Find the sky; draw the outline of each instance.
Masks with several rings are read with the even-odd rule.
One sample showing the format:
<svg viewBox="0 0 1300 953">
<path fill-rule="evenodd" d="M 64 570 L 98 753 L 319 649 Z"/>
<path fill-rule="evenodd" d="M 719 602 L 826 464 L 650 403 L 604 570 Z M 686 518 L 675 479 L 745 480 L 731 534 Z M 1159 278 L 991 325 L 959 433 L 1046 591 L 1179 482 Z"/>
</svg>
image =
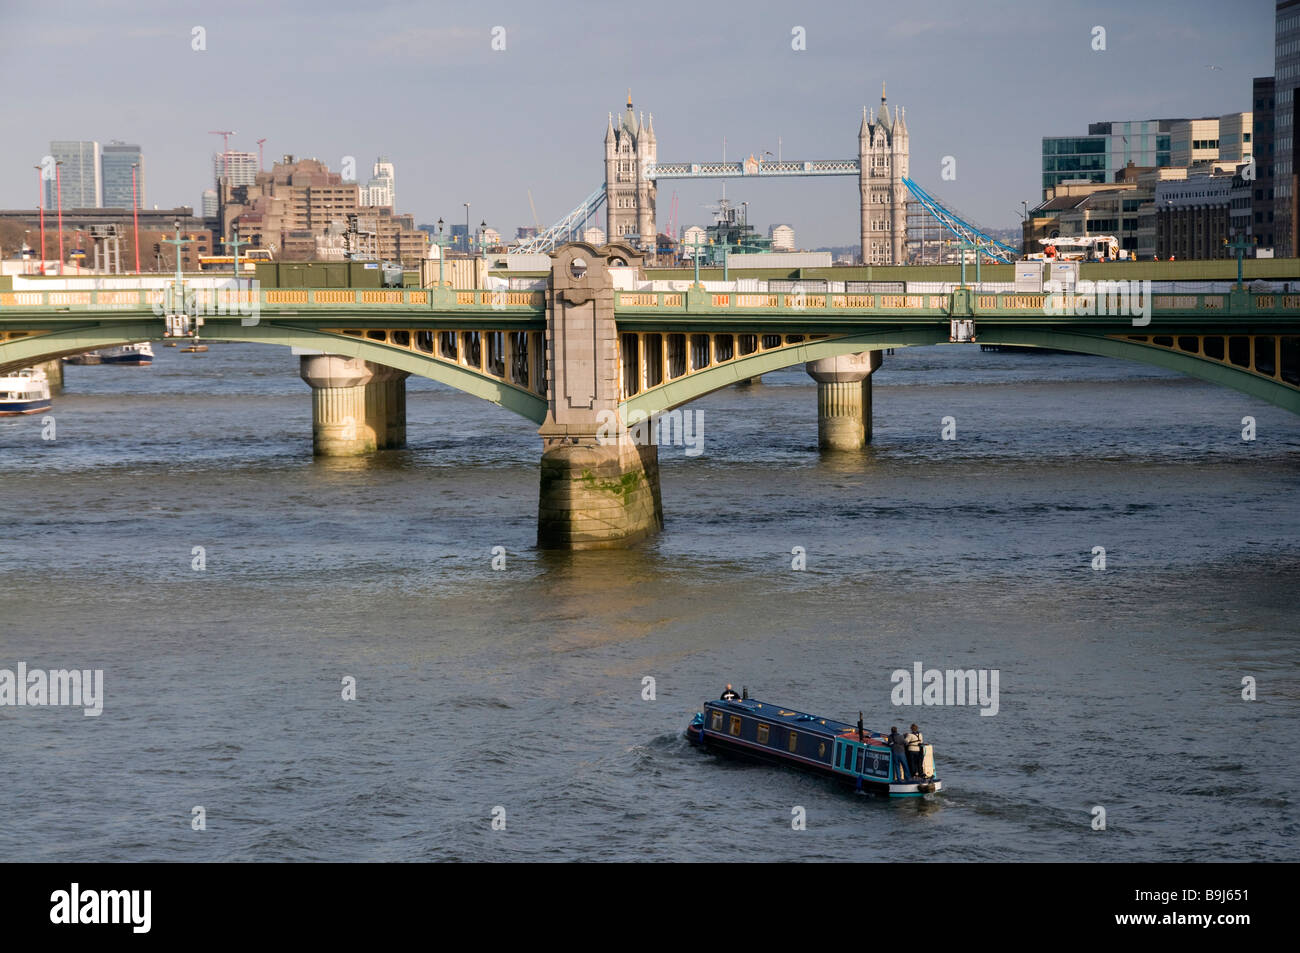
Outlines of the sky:
<svg viewBox="0 0 1300 953">
<path fill-rule="evenodd" d="M 508 238 L 533 220 L 529 191 L 543 226 L 562 217 L 603 182 L 603 139 L 608 113 L 623 110 L 629 87 L 637 110 L 653 113 L 660 162 L 719 160 L 770 152 L 788 159 L 855 158 L 863 106 L 878 107 L 883 80 L 890 105 L 904 106 L 911 140 L 911 177 L 922 187 L 984 228 L 1011 227 L 1040 197 L 1041 136 L 1086 134 L 1088 122 L 1210 116 L 1251 109 L 1251 78 L 1273 73 L 1273 0 L 1219 2 L 923 0 L 833 0 L 664 3 L 552 2 L 243 2 L 0 1 L 0 208 L 35 207 L 35 171 L 53 139 L 117 139 L 143 146 L 148 206 L 198 205 L 222 139 L 209 130 L 235 129 L 230 148 L 254 152 L 263 137 L 267 165 L 284 154 L 319 158 L 335 170 L 351 155 L 363 185 L 378 154 L 396 165 L 397 212 L 414 214 L 416 222 L 464 222 L 466 201 L 474 227 L 484 220 Z M 858 241 L 858 194 L 853 177 L 725 182 L 728 199 L 748 202 L 750 224 L 790 223 L 800 246 L 852 245 Z M 658 191 L 658 224 L 665 228 L 676 192 L 678 225 L 707 224 L 723 182 L 663 182 Z M 955 159 L 955 179 L 940 178 L 945 156 Z M 1105 50 L 1093 50 L 1097 26 L 1105 30 Z"/>
</svg>

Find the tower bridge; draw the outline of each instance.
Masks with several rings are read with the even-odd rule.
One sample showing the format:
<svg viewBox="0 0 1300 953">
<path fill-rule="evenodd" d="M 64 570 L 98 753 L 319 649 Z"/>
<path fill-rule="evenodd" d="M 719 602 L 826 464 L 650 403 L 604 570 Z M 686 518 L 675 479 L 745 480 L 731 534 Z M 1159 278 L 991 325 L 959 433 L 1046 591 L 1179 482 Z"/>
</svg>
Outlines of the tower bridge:
<svg viewBox="0 0 1300 953">
<path fill-rule="evenodd" d="M 644 280 L 642 255 L 630 245 L 570 243 L 554 253 L 544 289 L 525 291 L 434 288 L 404 289 L 194 289 L 181 277 L 170 289 L 65 290 L 58 279 L 27 279 L 19 290 L 0 290 L 0 372 L 102 347 L 183 335 L 302 348 L 299 372 L 312 391 L 314 452 L 322 456 L 363 454 L 403 444 L 405 437 L 405 377 L 419 374 L 501 406 L 538 426 L 542 440 L 538 544 L 557 548 L 616 548 L 659 530 L 662 520 L 656 447 L 640 445 L 627 423 L 677 408 L 729 384 L 802 363 L 818 385 L 818 443 L 829 452 L 860 449 L 871 437 L 871 377 L 886 349 L 921 345 L 979 343 L 1057 348 L 1148 363 L 1229 387 L 1300 414 L 1300 293 L 1251 290 L 1239 283 L 1229 291 L 1185 293 L 1154 283 L 1143 319 L 1101 307 L 1077 308 L 1079 296 L 1053 297 L 965 285 L 918 294 L 907 285 L 883 293 L 853 290 L 852 284 L 781 282 L 786 291 L 742 291 L 735 285 L 663 290 Z"/>
<path fill-rule="evenodd" d="M 879 111 L 864 107 L 858 134 L 858 155 L 842 159 L 787 160 L 752 156 L 736 162 L 719 161 L 659 163 L 653 117 L 635 113 L 629 91 L 626 109 L 619 117 L 609 114 L 604 141 L 605 182 L 556 224 L 520 246 L 519 252 L 548 252 L 573 237 L 604 206 L 606 213 L 606 237 L 611 241 L 621 241 L 645 250 L 653 249 L 657 234 L 656 205 L 657 184 L 660 180 L 747 178 L 851 176 L 859 180 L 861 262 L 868 265 L 902 264 L 905 260 L 907 202 L 913 193 L 909 178 L 909 137 L 903 108 L 896 107 L 890 112 L 883 83 Z"/>
</svg>

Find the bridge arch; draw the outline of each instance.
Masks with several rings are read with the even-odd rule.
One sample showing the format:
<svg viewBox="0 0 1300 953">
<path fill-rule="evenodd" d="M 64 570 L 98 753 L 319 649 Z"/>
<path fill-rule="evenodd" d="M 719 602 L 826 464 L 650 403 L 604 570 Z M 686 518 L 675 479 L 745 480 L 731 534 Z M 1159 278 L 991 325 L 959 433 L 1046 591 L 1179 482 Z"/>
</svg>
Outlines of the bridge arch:
<svg viewBox="0 0 1300 953">
<path fill-rule="evenodd" d="M 886 329 L 816 341 L 794 347 L 750 355 L 704 369 L 626 399 L 619 404 L 626 420 L 629 414 L 652 415 L 667 411 L 734 383 L 791 366 L 823 358 L 883 349 L 947 344 L 949 339 L 947 326 L 932 328 Z M 978 329 L 979 343 L 1059 349 L 1138 362 L 1168 369 L 1256 397 L 1300 416 L 1300 389 L 1231 365 L 1121 337 L 1112 337 L 1067 331 L 992 327 Z"/>
<path fill-rule="evenodd" d="M 498 405 L 539 425 L 545 418 L 547 405 L 543 397 L 458 364 L 423 355 L 418 351 L 366 338 L 348 336 L 331 331 L 297 326 L 280 321 L 264 319 L 247 327 L 235 321 L 209 322 L 201 332 L 204 339 L 297 347 L 366 360 L 428 378 Z M 91 350 L 164 339 L 161 321 L 145 319 L 135 323 L 91 326 L 34 333 L 0 342 L 0 372 Z"/>
</svg>

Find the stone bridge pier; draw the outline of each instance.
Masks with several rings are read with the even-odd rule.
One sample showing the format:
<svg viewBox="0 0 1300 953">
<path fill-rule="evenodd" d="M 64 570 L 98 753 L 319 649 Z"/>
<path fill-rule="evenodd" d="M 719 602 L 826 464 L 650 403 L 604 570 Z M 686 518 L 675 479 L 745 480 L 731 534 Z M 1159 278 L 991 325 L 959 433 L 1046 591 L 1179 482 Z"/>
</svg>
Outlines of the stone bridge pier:
<svg viewBox="0 0 1300 953">
<path fill-rule="evenodd" d="M 378 450 L 399 448 L 405 445 L 406 431 L 405 381 L 409 373 L 360 359 L 327 354 L 300 355 L 300 376 L 312 389 L 313 429 L 313 451 L 316 456 L 330 457 L 363 455 Z"/>
<path fill-rule="evenodd" d="M 818 447 L 825 450 L 860 450 L 872 437 L 872 413 L 871 374 L 882 365 L 881 352 L 877 350 L 825 358 L 805 364 L 806 371 L 818 384 Z"/>
<path fill-rule="evenodd" d="M 619 413 L 621 363 L 610 268 L 640 266 L 642 256 L 629 246 L 616 243 L 597 248 L 585 243 L 571 243 L 554 252 L 547 292 L 546 362 L 549 410 L 539 433 L 543 441 L 540 475 L 538 545 L 544 548 L 569 549 L 620 548 L 659 531 L 663 524 L 656 446 L 634 443 Z"/>
</svg>

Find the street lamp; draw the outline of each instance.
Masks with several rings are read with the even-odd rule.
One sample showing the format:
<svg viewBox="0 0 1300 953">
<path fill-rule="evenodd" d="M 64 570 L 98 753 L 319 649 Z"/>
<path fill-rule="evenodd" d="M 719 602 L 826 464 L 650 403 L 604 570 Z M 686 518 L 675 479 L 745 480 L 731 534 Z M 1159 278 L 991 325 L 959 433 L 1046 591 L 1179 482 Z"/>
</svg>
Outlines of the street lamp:
<svg viewBox="0 0 1300 953">
<path fill-rule="evenodd" d="M 45 275 L 46 246 L 45 243 L 45 229 L 44 208 L 43 199 L 45 190 L 44 185 L 43 167 L 39 164 L 33 167 L 38 171 L 38 201 L 40 212 L 41 256 L 40 274 Z"/>
<path fill-rule="evenodd" d="M 133 214 L 133 229 L 135 260 L 135 270 L 138 275 L 140 273 L 139 260 L 138 219 L 137 169 L 139 168 L 139 162 L 132 164 Z"/>
<path fill-rule="evenodd" d="M 481 220 L 480 231 L 480 251 L 484 258 L 486 258 L 486 222 Z"/>
<path fill-rule="evenodd" d="M 59 237 L 59 253 L 58 274 L 62 277 L 64 264 L 63 243 L 62 209 L 61 200 L 61 176 L 60 172 L 62 161 L 56 159 L 56 184 L 57 206 L 58 211 L 57 222 Z"/>
<path fill-rule="evenodd" d="M 444 281 L 444 265 L 446 246 L 443 236 L 444 226 L 444 220 L 440 217 L 437 223 L 437 233 L 438 231 L 437 243 L 439 247 L 439 272 L 438 287 L 442 289 Z"/>
</svg>

